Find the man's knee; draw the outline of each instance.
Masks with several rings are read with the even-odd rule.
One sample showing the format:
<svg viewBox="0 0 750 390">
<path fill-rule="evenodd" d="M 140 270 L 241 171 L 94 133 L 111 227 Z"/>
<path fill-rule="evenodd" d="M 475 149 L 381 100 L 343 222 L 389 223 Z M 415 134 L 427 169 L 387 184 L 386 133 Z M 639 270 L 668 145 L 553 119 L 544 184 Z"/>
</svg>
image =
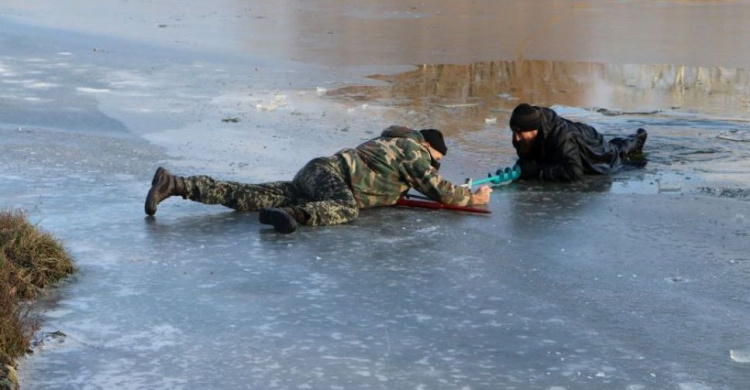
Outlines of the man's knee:
<svg viewBox="0 0 750 390">
<path fill-rule="evenodd" d="M 359 215 L 359 208 L 354 204 L 345 206 L 339 203 L 331 203 L 333 204 L 322 205 L 309 209 L 304 210 L 309 217 L 304 223 L 311 226 L 332 225 L 336 225 L 346 223 L 356 219 Z"/>
</svg>

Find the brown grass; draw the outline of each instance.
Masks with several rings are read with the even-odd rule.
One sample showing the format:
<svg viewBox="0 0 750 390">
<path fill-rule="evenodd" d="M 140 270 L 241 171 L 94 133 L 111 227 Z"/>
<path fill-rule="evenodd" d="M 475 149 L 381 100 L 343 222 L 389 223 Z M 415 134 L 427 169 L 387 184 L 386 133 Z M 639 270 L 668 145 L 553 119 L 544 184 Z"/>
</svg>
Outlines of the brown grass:
<svg viewBox="0 0 750 390">
<path fill-rule="evenodd" d="M 0 211 L 0 363 L 11 364 L 15 358 L 26 353 L 33 333 L 40 327 L 39 319 L 31 314 L 28 306 L 22 301 L 36 297 L 41 289 L 58 281 L 75 271 L 75 267 L 69 255 L 59 242 L 49 234 L 41 231 L 29 222 L 22 211 Z"/>
</svg>

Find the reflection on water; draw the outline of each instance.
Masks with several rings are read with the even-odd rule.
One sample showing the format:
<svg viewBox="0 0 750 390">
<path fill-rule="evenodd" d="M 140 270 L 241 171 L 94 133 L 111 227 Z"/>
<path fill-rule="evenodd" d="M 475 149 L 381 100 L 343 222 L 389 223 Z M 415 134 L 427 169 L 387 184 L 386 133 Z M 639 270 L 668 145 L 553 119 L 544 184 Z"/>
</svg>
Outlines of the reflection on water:
<svg viewBox="0 0 750 390">
<path fill-rule="evenodd" d="M 301 61 L 337 66 L 401 65 L 427 63 L 467 63 L 482 61 L 519 59 L 616 63 L 703 65 L 741 67 L 750 62 L 750 53 L 742 49 L 750 37 L 750 29 L 747 24 L 750 8 L 748 1 L 700 0 L 645 1 L 641 0 L 412 0 L 324 0 L 314 1 L 292 0 L 261 1 L 255 0 L 221 0 L 219 7 L 211 3 L 212 13 L 235 9 L 236 16 L 227 18 L 221 29 L 231 29 L 247 52 L 272 53 Z"/>
<path fill-rule="evenodd" d="M 383 86 L 350 86 L 329 92 L 328 96 L 351 101 L 397 108 L 395 121 L 415 122 L 426 121 L 425 125 L 438 123 L 449 132 L 461 129 L 474 129 L 495 123 L 505 127 L 510 112 L 520 101 L 545 106 L 559 105 L 575 107 L 600 108 L 599 112 L 607 115 L 664 113 L 668 111 L 691 112 L 731 117 L 749 117 L 750 99 L 746 94 L 750 88 L 750 78 L 745 70 L 716 67 L 691 67 L 671 65 L 628 65 L 576 62 L 532 61 L 491 61 L 460 65 L 422 65 L 411 71 L 394 75 L 374 75 L 370 77 L 388 84 Z"/>
</svg>

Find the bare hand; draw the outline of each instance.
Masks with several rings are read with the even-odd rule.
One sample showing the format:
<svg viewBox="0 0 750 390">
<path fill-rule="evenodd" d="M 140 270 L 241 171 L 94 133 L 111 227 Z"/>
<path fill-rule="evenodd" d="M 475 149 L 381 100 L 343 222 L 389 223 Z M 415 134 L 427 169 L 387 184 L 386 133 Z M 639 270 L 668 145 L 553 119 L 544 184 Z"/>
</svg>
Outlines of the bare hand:
<svg viewBox="0 0 750 390">
<path fill-rule="evenodd" d="M 471 199 L 471 204 L 476 205 L 483 205 L 489 203 L 490 195 L 493 191 L 490 187 L 486 185 L 482 185 L 472 194 Z"/>
</svg>

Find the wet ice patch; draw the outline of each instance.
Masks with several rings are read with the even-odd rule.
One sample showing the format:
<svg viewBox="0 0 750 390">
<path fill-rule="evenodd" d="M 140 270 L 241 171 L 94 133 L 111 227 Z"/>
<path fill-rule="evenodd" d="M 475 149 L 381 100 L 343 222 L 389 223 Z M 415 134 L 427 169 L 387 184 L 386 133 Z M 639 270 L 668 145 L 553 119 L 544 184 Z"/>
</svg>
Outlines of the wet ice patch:
<svg viewBox="0 0 750 390">
<path fill-rule="evenodd" d="M 615 194 L 655 194 L 659 192 L 658 185 L 655 176 L 651 175 L 651 176 L 646 175 L 643 180 L 636 180 L 614 181 L 612 184 L 610 191 Z"/>
<path fill-rule="evenodd" d="M 662 177 L 657 180 L 659 192 L 680 192 L 682 189 L 682 179 L 677 177 L 671 177 L 665 176 L 667 177 Z"/>
<path fill-rule="evenodd" d="M 133 286 L 124 285 L 120 285 L 116 290 L 112 292 L 113 296 L 121 298 L 125 298 L 130 297 L 141 295 L 142 291 L 140 289 Z"/>
<path fill-rule="evenodd" d="M 274 111 L 280 108 L 287 106 L 287 95 L 280 94 L 276 94 L 271 98 L 267 100 L 261 99 L 256 102 L 255 107 L 257 110 L 266 111 Z"/>
<path fill-rule="evenodd" d="M 416 233 L 423 234 L 428 234 L 432 233 L 436 231 L 441 227 L 437 226 L 428 226 L 426 227 L 420 228 L 415 230 L 414 232 Z"/>
<path fill-rule="evenodd" d="M 750 349 L 733 349 L 735 350 L 730 350 L 730 356 L 731 360 L 740 363 L 750 363 Z"/>
<path fill-rule="evenodd" d="M 32 89 L 48 89 L 55 88 L 59 87 L 59 85 L 54 83 L 42 82 L 31 82 L 26 84 L 26 87 Z"/>
<path fill-rule="evenodd" d="M 87 93 L 96 94 L 103 93 L 107 93 L 111 92 L 110 89 L 95 88 L 85 87 L 77 87 L 76 90 L 80 92 Z"/>
<path fill-rule="evenodd" d="M 31 343 L 31 347 L 35 350 L 41 349 L 45 349 L 49 350 L 51 348 L 62 347 L 65 343 L 68 337 L 68 335 L 60 331 L 55 331 L 53 332 L 45 332 L 40 334 L 36 334 L 33 341 Z"/>
<path fill-rule="evenodd" d="M 563 106 L 559 105 L 555 105 L 551 107 L 558 115 L 565 117 L 573 117 L 577 118 L 586 117 L 592 117 L 592 112 L 584 108 L 578 107 Z"/>
<path fill-rule="evenodd" d="M 641 116 L 646 115 L 655 115 L 661 112 L 660 110 L 640 111 L 625 111 L 614 109 L 596 107 L 589 109 L 605 116 L 610 116 L 633 115 L 637 115 Z"/>
<path fill-rule="evenodd" d="M 166 375 L 155 374 L 153 367 L 168 364 L 174 365 L 173 357 L 165 356 L 147 361 L 131 358 L 121 358 L 103 362 L 98 366 L 96 371 L 82 370 L 74 376 L 59 378 L 59 383 L 64 383 L 72 388 L 119 389 L 141 389 L 162 390 L 187 388 L 187 379 Z M 152 371 L 146 371 L 142 365 L 152 366 Z"/>
<path fill-rule="evenodd" d="M 66 316 L 70 314 L 74 313 L 74 311 L 69 309 L 55 309 L 53 310 L 49 310 L 44 313 L 44 316 L 49 319 L 58 319 Z"/>
<path fill-rule="evenodd" d="M 745 199 L 750 198 L 750 190 L 742 188 L 722 188 L 702 187 L 697 190 L 707 195 L 736 199 Z"/>
<path fill-rule="evenodd" d="M 442 104 L 437 105 L 442 108 L 453 109 L 464 109 L 478 107 L 480 103 L 446 103 Z"/>
<path fill-rule="evenodd" d="M 112 253 L 101 252 L 99 249 L 89 244 L 80 242 L 71 242 L 66 244 L 70 252 L 76 257 L 77 262 L 85 264 L 89 261 L 92 261 L 94 265 L 100 266 L 104 264 L 111 266 L 117 263 L 119 256 Z"/>
<path fill-rule="evenodd" d="M 182 331 L 169 324 L 155 325 L 148 329 L 128 334 L 124 334 L 108 343 L 107 344 L 108 347 L 122 347 L 123 349 L 144 352 L 154 352 L 159 351 L 167 347 L 175 346 L 179 344 L 182 337 Z"/>
<path fill-rule="evenodd" d="M 157 84 L 155 81 L 148 79 L 142 75 L 132 71 L 120 70 L 109 73 L 102 81 L 103 82 L 114 88 L 123 88 L 127 87 L 132 88 L 153 88 Z"/>
<path fill-rule="evenodd" d="M 728 131 L 722 132 L 715 137 L 718 139 L 730 141 L 743 142 L 750 142 L 750 131 L 744 131 L 735 129 Z"/>
<path fill-rule="evenodd" d="M 703 384 L 697 383 L 681 383 L 677 386 L 679 390 L 710 390 L 713 388 L 711 387 Z"/>
</svg>

